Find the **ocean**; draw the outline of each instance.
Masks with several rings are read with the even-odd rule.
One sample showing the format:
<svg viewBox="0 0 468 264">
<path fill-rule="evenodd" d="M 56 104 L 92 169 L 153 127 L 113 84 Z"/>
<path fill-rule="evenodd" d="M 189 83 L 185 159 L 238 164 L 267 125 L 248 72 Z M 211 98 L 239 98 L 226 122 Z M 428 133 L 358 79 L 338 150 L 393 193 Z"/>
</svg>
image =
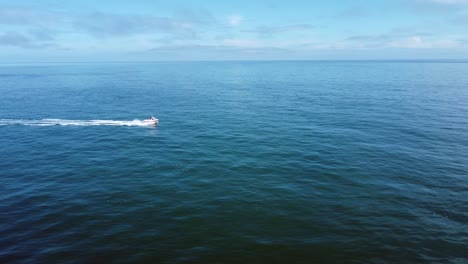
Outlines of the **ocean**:
<svg viewBox="0 0 468 264">
<path fill-rule="evenodd" d="M 180 62 L 0 64 L 0 263 L 460 263 L 468 263 L 468 63 L 458 61 L 269 61 L 265 62 Z M 160 120 L 157 126 L 147 126 L 141 122 L 153 115 Z"/>
</svg>

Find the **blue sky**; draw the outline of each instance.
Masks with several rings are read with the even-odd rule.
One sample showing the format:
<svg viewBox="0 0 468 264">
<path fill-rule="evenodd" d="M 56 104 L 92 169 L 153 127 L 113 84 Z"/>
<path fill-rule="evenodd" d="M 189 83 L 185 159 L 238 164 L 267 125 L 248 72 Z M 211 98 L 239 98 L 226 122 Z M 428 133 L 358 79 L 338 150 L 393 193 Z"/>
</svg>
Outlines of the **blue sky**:
<svg viewBox="0 0 468 264">
<path fill-rule="evenodd" d="M 0 0 L 0 62 L 73 61 L 147 61 L 170 60 L 255 60 L 364 59 L 468 59 L 468 0 L 332 0 L 328 1 L 276 0 L 237 1 L 151 0 L 104 0 L 96 1 L 30 0 L 10 1 Z"/>
</svg>

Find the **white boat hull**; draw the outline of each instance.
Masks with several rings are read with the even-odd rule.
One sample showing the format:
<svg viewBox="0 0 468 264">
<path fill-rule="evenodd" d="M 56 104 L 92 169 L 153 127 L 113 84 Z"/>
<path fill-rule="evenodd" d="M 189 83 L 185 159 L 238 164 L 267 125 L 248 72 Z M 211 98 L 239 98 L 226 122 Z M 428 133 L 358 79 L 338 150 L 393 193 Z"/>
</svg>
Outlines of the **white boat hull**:
<svg viewBox="0 0 468 264">
<path fill-rule="evenodd" d="M 146 119 L 142 121 L 144 122 L 143 123 L 150 125 L 154 125 L 158 124 L 158 119 Z"/>
</svg>

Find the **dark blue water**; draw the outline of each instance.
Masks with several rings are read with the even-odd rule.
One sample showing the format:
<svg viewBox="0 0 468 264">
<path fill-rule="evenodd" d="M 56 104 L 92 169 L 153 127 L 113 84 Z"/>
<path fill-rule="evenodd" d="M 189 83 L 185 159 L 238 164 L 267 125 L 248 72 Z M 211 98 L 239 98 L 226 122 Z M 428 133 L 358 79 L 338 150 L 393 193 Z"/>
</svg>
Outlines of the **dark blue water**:
<svg viewBox="0 0 468 264">
<path fill-rule="evenodd" d="M 178 62 L 171 63 L 58 64 L 6 65 L 0 66 L 0 263 L 126 262 L 289 263 L 395 263 L 468 263 L 468 63 L 432 62 Z M 153 113 L 160 121 L 159 126 L 141 126 L 139 122 Z"/>
</svg>

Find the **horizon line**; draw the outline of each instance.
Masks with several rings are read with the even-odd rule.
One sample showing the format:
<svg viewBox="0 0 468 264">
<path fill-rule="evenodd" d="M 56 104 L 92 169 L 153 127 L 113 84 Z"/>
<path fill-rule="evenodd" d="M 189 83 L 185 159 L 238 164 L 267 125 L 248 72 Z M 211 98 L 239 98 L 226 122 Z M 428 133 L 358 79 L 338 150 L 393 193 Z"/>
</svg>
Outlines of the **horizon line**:
<svg viewBox="0 0 468 264">
<path fill-rule="evenodd" d="M 126 60 L 104 61 L 30 61 L 4 62 L 0 62 L 0 65 L 19 64 L 77 64 L 84 63 L 82 64 L 91 63 L 156 63 L 181 62 L 410 62 L 449 62 L 468 63 L 468 59 L 307 59 L 301 60 L 293 59 L 289 60 L 285 59 L 274 59 L 268 60 L 269 59 L 265 60 Z"/>
</svg>

